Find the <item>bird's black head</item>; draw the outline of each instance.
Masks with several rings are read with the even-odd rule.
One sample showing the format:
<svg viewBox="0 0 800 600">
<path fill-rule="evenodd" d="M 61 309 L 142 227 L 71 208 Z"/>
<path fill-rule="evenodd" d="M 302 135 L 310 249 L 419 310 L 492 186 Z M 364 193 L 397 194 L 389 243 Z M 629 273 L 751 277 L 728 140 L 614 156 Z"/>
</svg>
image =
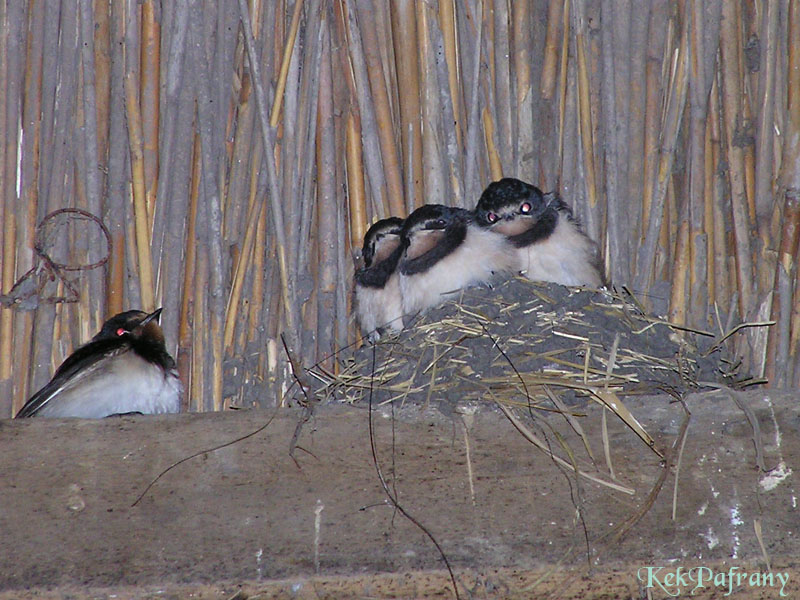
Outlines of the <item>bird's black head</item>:
<svg viewBox="0 0 800 600">
<path fill-rule="evenodd" d="M 546 209 L 547 205 L 544 194 L 537 187 L 514 178 L 504 178 L 489 185 L 482 194 L 474 211 L 476 221 L 481 227 L 501 226 L 503 221 L 510 221 L 522 216 L 536 218 Z"/>
<path fill-rule="evenodd" d="M 403 249 L 400 236 L 403 220 L 396 217 L 391 217 L 377 222 L 368 230 L 365 236 L 362 252 L 364 266 L 355 271 L 355 281 L 362 286 L 382 289 L 395 271 Z"/>
<path fill-rule="evenodd" d="M 400 234 L 403 224 L 403 220 L 398 217 L 392 217 L 380 220 L 373 224 L 365 234 L 362 251 L 365 267 L 370 268 L 374 263 L 380 263 L 388 257 L 400 243 Z"/>
<path fill-rule="evenodd" d="M 404 252 L 400 267 L 402 273 L 408 275 L 425 271 L 457 248 L 466 238 L 467 228 L 472 220 L 472 213 L 463 209 L 434 204 L 420 207 L 407 217 L 404 223 L 401 235 Z"/>
<path fill-rule="evenodd" d="M 555 228 L 559 217 L 559 211 L 566 207 L 556 194 L 545 194 L 537 187 L 514 178 L 504 178 L 489 185 L 482 194 L 474 211 L 475 222 L 480 226 L 505 235 L 511 243 L 518 247 L 526 246 L 549 236 Z"/>
<path fill-rule="evenodd" d="M 159 344 L 164 345 L 164 336 L 159 323 L 162 307 L 149 314 L 139 310 L 131 310 L 120 313 L 109 319 L 105 322 L 99 333 L 92 338 L 91 342 L 120 338 L 144 339 Z"/>
</svg>

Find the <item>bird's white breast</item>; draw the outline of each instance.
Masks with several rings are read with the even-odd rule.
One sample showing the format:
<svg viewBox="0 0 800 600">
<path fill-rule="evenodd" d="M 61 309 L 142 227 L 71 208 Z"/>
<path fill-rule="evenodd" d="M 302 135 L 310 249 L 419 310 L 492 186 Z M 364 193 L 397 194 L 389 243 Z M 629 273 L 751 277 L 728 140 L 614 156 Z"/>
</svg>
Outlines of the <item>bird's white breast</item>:
<svg viewBox="0 0 800 600">
<path fill-rule="evenodd" d="M 383 288 L 375 288 L 356 284 L 356 305 L 357 316 L 363 333 L 375 339 L 379 338 L 378 328 L 385 328 L 394 331 L 401 331 L 403 326 L 402 318 L 403 314 L 398 275 L 395 271 L 389 278 Z"/>
<path fill-rule="evenodd" d="M 455 250 L 422 273 L 411 275 L 400 275 L 400 286 L 404 315 L 410 315 L 437 305 L 446 300 L 455 292 L 468 286 L 489 282 L 495 273 L 515 269 L 515 257 L 514 250 L 507 241 L 505 236 L 471 225 L 463 242 Z"/>
<path fill-rule="evenodd" d="M 37 416 L 60 417 L 99 418 L 111 415 L 138 412 L 145 414 L 176 413 L 180 411 L 183 387 L 174 369 L 166 373 L 161 367 L 145 360 L 133 352 L 126 352 L 95 363 L 74 376 L 37 411 Z"/>
<path fill-rule="evenodd" d="M 567 219 L 563 214 L 559 214 L 558 222 L 555 229 L 550 236 L 543 240 L 517 250 L 518 268 L 524 276 L 531 280 L 548 281 L 571 286 L 582 285 L 596 287 L 602 286 L 601 277 L 595 265 L 594 256 L 595 250 L 593 242 L 576 227 L 575 223 Z"/>
</svg>

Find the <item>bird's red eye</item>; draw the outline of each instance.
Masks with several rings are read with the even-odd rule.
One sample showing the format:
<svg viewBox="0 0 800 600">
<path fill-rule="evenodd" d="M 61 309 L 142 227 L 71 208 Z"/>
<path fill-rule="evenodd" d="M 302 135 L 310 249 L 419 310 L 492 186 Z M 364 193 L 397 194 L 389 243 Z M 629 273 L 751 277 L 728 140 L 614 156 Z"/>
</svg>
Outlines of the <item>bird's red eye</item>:
<svg viewBox="0 0 800 600">
<path fill-rule="evenodd" d="M 487 213 L 486 217 L 489 223 L 495 223 L 498 219 L 499 218 L 497 214 L 490 212 L 488 213 Z"/>
<path fill-rule="evenodd" d="M 520 208 L 520 212 L 523 214 L 527 214 L 531 212 L 532 207 L 530 203 L 526 202 L 522 204 Z"/>
<path fill-rule="evenodd" d="M 116 332 L 117 336 L 121 336 L 127 332 L 124 328 L 120 327 L 121 328 L 118 328 Z"/>
</svg>

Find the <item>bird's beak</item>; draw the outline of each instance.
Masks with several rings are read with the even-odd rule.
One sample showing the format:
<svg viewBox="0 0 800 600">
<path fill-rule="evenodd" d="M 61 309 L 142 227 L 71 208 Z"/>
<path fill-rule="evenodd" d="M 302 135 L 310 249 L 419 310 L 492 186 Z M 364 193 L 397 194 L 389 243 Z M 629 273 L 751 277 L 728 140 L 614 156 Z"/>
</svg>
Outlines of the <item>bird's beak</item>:
<svg viewBox="0 0 800 600">
<path fill-rule="evenodd" d="M 163 307 L 158 308 L 158 309 L 146 316 L 138 326 L 139 327 L 144 327 L 146 324 L 155 319 L 158 322 L 160 318 L 160 315 L 163 309 Z"/>
</svg>

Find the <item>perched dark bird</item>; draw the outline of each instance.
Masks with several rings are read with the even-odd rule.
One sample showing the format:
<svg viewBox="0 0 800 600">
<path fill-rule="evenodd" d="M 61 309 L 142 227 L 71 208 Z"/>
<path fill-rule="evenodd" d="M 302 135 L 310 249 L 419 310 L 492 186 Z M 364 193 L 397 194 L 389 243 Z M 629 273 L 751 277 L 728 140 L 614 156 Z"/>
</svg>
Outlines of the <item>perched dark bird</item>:
<svg viewBox="0 0 800 600">
<path fill-rule="evenodd" d="M 598 287 L 604 284 L 595 243 L 582 232 L 569 207 L 554 193 L 543 194 L 537 187 L 513 178 L 504 178 L 489 185 L 482 194 L 475 210 L 475 221 L 485 230 L 501 234 L 515 247 L 516 259 L 515 269 L 531 280 L 549 281 L 572 286 L 582 285 Z"/>
<path fill-rule="evenodd" d="M 398 216 L 380 220 L 371 226 L 365 235 L 362 253 L 365 266 L 355 272 L 356 314 L 363 333 L 372 341 L 376 341 L 386 330 L 399 331 L 403 328 L 401 298 L 396 268 L 403 249 L 400 236 L 403 221 Z"/>
<path fill-rule="evenodd" d="M 399 263 L 400 283 L 404 315 L 410 315 L 441 303 L 460 289 L 481 283 L 488 284 L 495 273 L 512 269 L 514 264 L 514 255 L 505 238 L 477 226 L 470 211 L 438 205 L 426 205 L 417 209 L 406 219 L 401 233 L 404 251 Z"/>
<path fill-rule="evenodd" d="M 99 418 L 117 414 L 134 413 L 150 414 L 179 412 L 183 390 L 173 359 L 166 350 L 163 333 L 158 321 L 162 308 L 149 314 L 135 309 L 120 313 L 105 322 L 101 330 L 91 341 L 75 350 L 57 370 L 51 381 L 30 398 L 15 417 L 66 417 Z"/>
</svg>

